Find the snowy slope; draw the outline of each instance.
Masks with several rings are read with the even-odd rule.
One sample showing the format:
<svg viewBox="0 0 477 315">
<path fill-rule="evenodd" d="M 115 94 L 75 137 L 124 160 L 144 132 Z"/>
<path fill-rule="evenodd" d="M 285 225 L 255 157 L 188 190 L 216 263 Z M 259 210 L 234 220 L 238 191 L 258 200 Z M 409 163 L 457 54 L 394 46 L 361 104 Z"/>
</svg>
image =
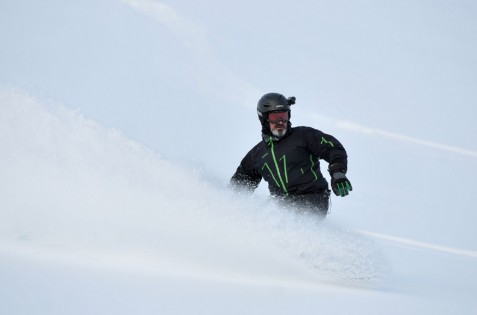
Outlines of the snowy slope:
<svg viewBox="0 0 477 315">
<path fill-rule="evenodd" d="M 312 217 L 287 212 L 274 207 L 262 196 L 236 196 L 210 185 L 191 169 L 176 166 L 112 130 L 106 129 L 79 114 L 66 108 L 44 103 L 19 91 L 8 89 L 1 92 L 2 159 L 1 238 L 0 246 L 2 282 L 1 287 L 2 313 L 25 314 L 38 311 L 42 313 L 153 313 L 159 311 L 174 313 L 272 313 L 311 312 L 325 309 L 337 313 L 354 310 L 393 313 L 431 311 L 444 314 L 459 310 L 470 313 L 475 306 L 474 300 L 477 252 L 390 237 L 373 231 L 359 232 L 333 218 L 338 205 L 325 222 L 318 222 Z M 394 222 L 382 221 L 380 230 L 387 230 Z"/>
<path fill-rule="evenodd" d="M 307 1 L 274 3 L 246 0 L 232 5 L 227 1 L 86 0 L 78 2 L 5 0 L 0 3 L 0 248 L 0 314 L 343 314 L 476 314 L 477 240 L 474 179 L 477 174 L 476 115 L 477 5 L 464 0 L 451 2 Z M 226 190 L 227 182 L 245 153 L 261 139 L 254 105 L 261 94 L 274 91 L 298 97 L 292 113 L 293 126 L 309 125 L 337 136 L 349 152 L 349 177 L 355 190 L 347 198 L 332 197 L 332 211 L 323 223 L 310 216 L 283 211 L 268 200 L 264 184 L 253 196 L 240 196 Z"/>
</svg>

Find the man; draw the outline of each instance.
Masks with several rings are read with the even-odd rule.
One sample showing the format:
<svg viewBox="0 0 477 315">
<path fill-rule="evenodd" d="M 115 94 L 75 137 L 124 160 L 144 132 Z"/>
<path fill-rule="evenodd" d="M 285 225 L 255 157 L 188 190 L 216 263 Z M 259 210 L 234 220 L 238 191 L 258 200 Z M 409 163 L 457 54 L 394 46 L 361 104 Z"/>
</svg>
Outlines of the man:
<svg viewBox="0 0 477 315">
<path fill-rule="evenodd" d="M 262 140 L 248 152 L 241 162 L 231 180 L 232 187 L 253 191 L 257 188 L 262 178 L 267 182 L 271 195 L 278 198 L 285 206 L 319 214 L 325 217 L 328 212 L 330 192 L 327 181 L 323 176 L 320 169 L 320 159 L 324 160 L 329 163 L 328 171 L 331 177 L 331 186 L 334 193 L 338 196 L 344 197 L 353 189 L 346 176 L 347 168 L 347 154 L 341 143 L 335 138 L 318 130 L 308 127 L 291 127 L 290 119 L 291 115 L 290 106 L 295 103 L 295 97 L 287 98 L 277 93 L 268 93 L 261 97 L 257 106 L 258 116 L 262 126 Z"/>
</svg>

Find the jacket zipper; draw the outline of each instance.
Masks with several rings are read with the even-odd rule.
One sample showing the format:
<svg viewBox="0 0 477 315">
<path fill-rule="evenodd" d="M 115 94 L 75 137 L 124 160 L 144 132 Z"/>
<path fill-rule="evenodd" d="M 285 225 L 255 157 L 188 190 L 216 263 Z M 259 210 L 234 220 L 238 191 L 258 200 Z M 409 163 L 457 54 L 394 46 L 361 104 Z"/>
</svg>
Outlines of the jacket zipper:
<svg viewBox="0 0 477 315">
<path fill-rule="evenodd" d="M 274 145 L 273 140 L 270 139 L 271 150 L 272 156 L 280 182 L 283 190 L 288 197 L 288 192 L 286 187 L 283 181 L 276 158 L 274 150 Z M 286 172 L 286 164 L 285 166 L 285 174 Z M 285 175 L 287 175 L 286 173 Z M 272 175 L 273 177 L 273 174 Z"/>
</svg>

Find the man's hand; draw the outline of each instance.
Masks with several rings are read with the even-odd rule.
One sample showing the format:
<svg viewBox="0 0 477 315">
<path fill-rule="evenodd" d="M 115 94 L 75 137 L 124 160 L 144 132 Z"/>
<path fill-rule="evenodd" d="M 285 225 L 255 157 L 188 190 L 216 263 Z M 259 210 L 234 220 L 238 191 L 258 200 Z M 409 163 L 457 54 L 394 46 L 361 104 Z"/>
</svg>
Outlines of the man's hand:
<svg viewBox="0 0 477 315">
<path fill-rule="evenodd" d="M 343 197 L 349 194 L 350 191 L 352 191 L 352 187 L 350 182 L 347 178 L 344 172 L 336 172 L 332 174 L 331 181 L 331 186 L 333 191 L 335 195 Z"/>
</svg>

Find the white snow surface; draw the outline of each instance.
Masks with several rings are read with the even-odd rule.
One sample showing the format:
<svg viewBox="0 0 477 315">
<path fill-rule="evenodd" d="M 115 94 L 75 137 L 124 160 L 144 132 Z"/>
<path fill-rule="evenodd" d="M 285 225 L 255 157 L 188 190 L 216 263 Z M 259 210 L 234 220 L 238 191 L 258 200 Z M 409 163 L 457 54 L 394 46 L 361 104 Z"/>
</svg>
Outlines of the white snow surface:
<svg viewBox="0 0 477 315">
<path fill-rule="evenodd" d="M 309 1 L 277 7 L 254 1 L 243 1 L 232 10 L 219 0 L 202 3 L 143 0 L 62 2 L 53 0 L 32 3 L 9 0 L 0 3 L 0 181 L 0 314 L 475 314 L 477 310 L 477 213 L 474 202 L 477 161 L 475 95 L 476 39 L 476 6 L 464 0 L 454 4 L 401 2 L 384 6 L 378 1 L 345 1 L 334 3 Z M 346 199 L 333 196 L 331 212 L 323 222 L 309 213 L 297 213 L 275 206 L 263 184 L 252 196 L 228 190 L 228 181 L 244 154 L 261 139 L 255 108 L 256 100 L 264 93 L 273 91 L 298 96 L 292 111 L 292 124 L 312 126 L 336 136 L 349 151 L 349 176 L 354 189 Z M 296 23 L 260 22 L 264 13 L 279 19 L 294 18 Z"/>
</svg>

